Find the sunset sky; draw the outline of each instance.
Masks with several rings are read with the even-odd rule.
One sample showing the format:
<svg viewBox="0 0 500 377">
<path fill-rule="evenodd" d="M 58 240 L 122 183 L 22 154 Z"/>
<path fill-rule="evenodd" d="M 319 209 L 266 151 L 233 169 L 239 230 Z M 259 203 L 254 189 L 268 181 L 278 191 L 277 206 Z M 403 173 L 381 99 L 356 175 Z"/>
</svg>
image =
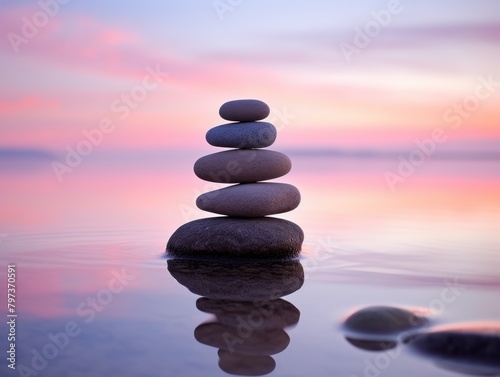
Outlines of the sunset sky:
<svg viewBox="0 0 500 377">
<path fill-rule="evenodd" d="M 226 122 L 218 116 L 218 107 L 228 99 L 257 98 L 266 101 L 273 110 L 269 119 L 279 130 L 277 145 L 289 148 L 385 149 L 411 147 L 416 139 L 430 138 L 435 128 L 442 128 L 447 137 L 446 148 L 453 150 L 496 151 L 500 143 L 500 14 L 497 1 L 365 1 L 361 2 L 315 0 L 306 2 L 257 0 L 109 2 L 66 0 L 19 1 L 7 0 L 0 4 L 0 70 L 0 149 L 35 149 L 61 155 L 67 146 L 75 147 L 101 125 L 109 128 L 97 145 L 100 151 L 146 150 L 170 148 L 205 148 L 204 134 L 209 128 Z"/>
</svg>

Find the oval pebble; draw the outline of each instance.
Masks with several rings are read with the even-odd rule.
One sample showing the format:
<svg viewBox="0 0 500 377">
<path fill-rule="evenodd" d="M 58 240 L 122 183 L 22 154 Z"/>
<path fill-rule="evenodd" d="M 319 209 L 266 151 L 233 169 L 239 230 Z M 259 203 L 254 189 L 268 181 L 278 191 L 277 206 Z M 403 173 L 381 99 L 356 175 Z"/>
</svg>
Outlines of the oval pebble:
<svg viewBox="0 0 500 377">
<path fill-rule="evenodd" d="M 219 114 L 223 119 L 231 121 L 249 122 L 264 119 L 269 115 L 270 111 L 269 106 L 262 101 L 254 99 L 243 99 L 239 100 L 228 101 L 221 106 L 219 110 Z"/>
<path fill-rule="evenodd" d="M 220 125 L 212 128 L 206 133 L 206 140 L 210 145 L 218 147 L 241 148 L 264 148 L 273 144 L 276 139 L 277 134 L 277 130 L 271 123 L 265 122 L 244 122 L 240 123 L 232 123 Z"/>
<path fill-rule="evenodd" d="M 348 329 L 358 333 L 383 335 L 381 334 L 392 334 L 417 328 L 424 326 L 428 322 L 427 318 L 419 316 L 408 310 L 396 307 L 382 306 L 373 306 L 361 309 L 349 316 L 345 321 L 345 327 Z"/>
<path fill-rule="evenodd" d="M 409 337 L 405 342 L 415 351 L 420 354 L 439 361 L 438 365 L 441 365 L 447 369 L 458 371 L 475 371 L 475 374 L 486 375 L 486 371 L 494 375 L 500 374 L 500 323 L 494 321 L 493 323 L 448 325 Z M 491 373 L 493 370 L 497 374 Z"/>
<path fill-rule="evenodd" d="M 296 208 L 299 204 L 301 199 L 299 190 L 292 185 L 281 183 L 247 183 L 235 185 L 205 193 L 199 196 L 196 201 L 197 207 L 205 211 L 236 217 L 260 217 L 287 212 Z"/>
<path fill-rule="evenodd" d="M 280 177 L 288 173 L 291 169 L 291 160 L 284 154 L 276 151 L 255 149 L 232 149 L 232 150 L 220 152 L 204 156 L 197 160 L 194 165 L 194 172 L 201 179 L 212 182 L 225 183 L 247 183 L 268 180 Z"/>
<path fill-rule="evenodd" d="M 293 258 L 299 255 L 304 236 L 302 229 L 291 221 L 271 217 L 251 218 L 213 217 L 188 222 L 177 229 L 170 238 L 167 244 L 167 251 L 170 255 L 187 258 L 215 259 L 220 258 L 285 259 Z"/>
</svg>

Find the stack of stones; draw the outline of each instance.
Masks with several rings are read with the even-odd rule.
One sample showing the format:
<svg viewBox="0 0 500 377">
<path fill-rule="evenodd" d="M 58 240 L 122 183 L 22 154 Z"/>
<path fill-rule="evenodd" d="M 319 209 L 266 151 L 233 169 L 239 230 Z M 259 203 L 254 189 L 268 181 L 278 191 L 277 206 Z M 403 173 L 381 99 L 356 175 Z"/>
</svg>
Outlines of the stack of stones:
<svg viewBox="0 0 500 377">
<path fill-rule="evenodd" d="M 267 216 L 293 210 L 300 204 L 300 194 L 296 187 L 289 184 L 272 182 L 262 182 L 286 175 L 291 169 L 291 161 L 285 154 L 263 149 L 273 144 L 277 135 L 277 130 L 271 123 L 258 121 L 267 117 L 270 111 L 268 105 L 259 100 L 247 99 L 227 102 L 221 106 L 219 113 L 222 118 L 234 122 L 214 127 L 206 133 L 206 141 L 213 146 L 232 149 L 208 155 L 201 158 L 194 164 L 194 172 L 200 178 L 207 181 L 234 185 L 202 194 L 195 200 L 199 209 L 226 216 L 208 218 L 192 221 L 183 225 L 173 233 L 167 244 L 167 251 L 171 256 L 203 258 L 224 257 L 251 258 L 275 258 L 279 259 L 295 257 L 300 251 L 303 240 L 303 232 L 299 226 L 289 221 Z"/>
</svg>

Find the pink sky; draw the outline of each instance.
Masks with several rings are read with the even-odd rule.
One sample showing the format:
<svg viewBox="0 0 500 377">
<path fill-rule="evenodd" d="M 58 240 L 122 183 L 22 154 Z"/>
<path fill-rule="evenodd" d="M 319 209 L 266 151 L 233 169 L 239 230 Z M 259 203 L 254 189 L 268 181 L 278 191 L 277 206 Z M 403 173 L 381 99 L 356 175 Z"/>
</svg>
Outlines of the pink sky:
<svg viewBox="0 0 500 377">
<path fill-rule="evenodd" d="M 35 148 L 63 154 L 66 146 L 74 146 L 84 138 L 81 131 L 96 129 L 103 118 L 110 118 L 115 126 L 99 146 L 99 150 L 199 147 L 204 145 L 204 134 L 211 127 L 226 122 L 218 117 L 218 108 L 225 101 L 238 98 L 260 98 L 272 107 L 270 119 L 280 130 L 278 145 L 307 148 L 386 148 L 411 145 L 415 138 L 427 138 L 437 126 L 447 131 L 449 145 L 496 148 L 500 142 L 500 52 L 497 48 L 500 36 L 500 16 L 490 0 L 474 4 L 474 14 L 467 2 L 445 1 L 436 6 L 427 1 L 417 4 L 402 2 L 385 27 L 381 25 L 369 44 L 347 58 L 342 53 L 342 43 L 355 46 L 356 30 L 364 30 L 377 19 L 374 14 L 387 14 L 388 4 L 377 0 L 360 5 L 335 5 L 321 0 L 309 5 L 268 4 L 258 1 L 241 5 L 220 17 L 212 7 L 191 0 L 179 5 L 157 4 L 148 8 L 128 4 L 118 9 L 95 2 L 63 4 L 33 36 L 16 45 L 12 43 L 13 33 L 23 37 L 23 25 L 43 13 L 39 5 L 20 2 L 7 2 L 1 5 L 0 32 L 3 36 L 0 48 L 0 67 L 3 72 L 0 89 L 0 148 Z M 124 103 L 123 96 L 134 94 L 141 100 Z M 147 68 L 169 74 L 151 76 Z M 460 112 L 453 106 L 465 102 L 465 112 Z M 150 89 L 144 89 L 143 79 L 147 80 Z M 451 128 L 458 121 L 461 127 Z"/>
</svg>

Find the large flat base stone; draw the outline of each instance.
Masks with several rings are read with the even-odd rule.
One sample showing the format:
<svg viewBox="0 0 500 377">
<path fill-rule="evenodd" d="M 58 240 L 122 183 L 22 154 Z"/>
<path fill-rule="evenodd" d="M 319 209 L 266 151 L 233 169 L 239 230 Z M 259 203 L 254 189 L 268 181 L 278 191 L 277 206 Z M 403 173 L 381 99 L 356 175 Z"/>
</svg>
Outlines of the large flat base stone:
<svg viewBox="0 0 500 377">
<path fill-rule="evenodd" d="M 212 259 L 217 258 L 237 258 L 262 259 L 266 258 L 277 259 L 290 259 L 299 255 L 304 237 L 302 229 L 294 223 L 286 220 L 271 217 L 255 218 L 213 217 L 191 221 L 183 225 L 174 232 L 167 243 L 167 253 L 172 256 L 186 258 Z"/>
</svg>

